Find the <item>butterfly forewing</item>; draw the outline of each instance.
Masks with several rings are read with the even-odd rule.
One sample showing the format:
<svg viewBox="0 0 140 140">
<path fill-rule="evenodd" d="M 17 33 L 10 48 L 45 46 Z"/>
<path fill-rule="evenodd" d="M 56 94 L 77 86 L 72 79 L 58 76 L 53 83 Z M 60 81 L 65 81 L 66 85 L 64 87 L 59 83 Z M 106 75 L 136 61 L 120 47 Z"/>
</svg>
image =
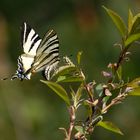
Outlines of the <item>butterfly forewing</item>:
<svg viewBox="0 0 140 140">
<path fill-rule="evenodd" d="M 38 48 L 40 44 L 41 40 L 38 34 L 35 33 L 34 29 L 33 29 L 26 23 L 24 23 L 23 26 L 22 36 L 23 42 L 22 44 L 24 53 L 30 55 L 35 56 Z"/>
<path fill-rule="evenodd" d="M 18 78 L 22 80 L 23 79 L 30 79 L 31 74 L 32 73 L 28 72 L 31 68 L 33 63 L 34 63 L 34 59 L 36 55 L 36 53 L 41 41 L 40 37 L 35 33 L 34 29 L 31 28 L 28 24 L 24 22 L 22 28 L 21 36 L 22 38 L 22 45 L 24 54 L 20 55 L 18 58 L 18 68 L 16 72 L 12 77 L 11 79 L 14 80 L 12 79 Z"/>
</svg>

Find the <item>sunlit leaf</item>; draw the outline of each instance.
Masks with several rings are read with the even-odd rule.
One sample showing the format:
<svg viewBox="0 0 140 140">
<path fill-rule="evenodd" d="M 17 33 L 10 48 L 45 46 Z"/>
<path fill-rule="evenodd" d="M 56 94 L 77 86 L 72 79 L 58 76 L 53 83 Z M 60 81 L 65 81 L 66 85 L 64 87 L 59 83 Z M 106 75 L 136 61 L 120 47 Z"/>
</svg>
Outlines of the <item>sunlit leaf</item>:
<svg viewBox="0 0 140 140">
<path fill-rule="evenodd" d="M 109 9 L 104 6 L 103 7 L 111 18 L 114 23 L 119 31 L 123 37 L 124 37 L 127 30 L 126 31 L 126 27 L 123 20 L 122 19 L 118 14 L 110 9 Z"/>
<path fill-rule="evenodd" d="M 74 128 L 79 132 L 81 133 L 79 134 L 84 134 L 84 128 L 81 126 L 76 126 Z"/>
<path fill-rule="evenodd" d="M 100 126 L 110 131 L 117 133 L 121 135 L 123 135 L 123 134 L 119 128 L 111 122 L 107 121 L 101 121 L 96 125 L 99 126 Z"/>
<path fill-rule="evenodd" d="M 58 81 L 56 82 L 82 82 L 83 80 L 83 78 L 79 76 L 72 76 L 68 77 L 64 76 L 62 76 L 56 80 Z"/>
<path fill-rule="evenodd" d="M 52 78 L 52 79 L 57 77 L 60 76 L 64 75 L 69 74 L 72 72 L 77 71 L 77 69 L 78 69 L 70 59 L 66 56 L 64 57 L 63 58 L 64 64 L 62 66 L 58 66 L 60 67 L 56 69 L 51 78 Z"/>
<path fill-rule="evenodd" d="M 56 82 L 60 82 L 66 79 L 66 77 L 67 76 L 63 75 L 58 77 Z"/>
<path fill-rule="evenodd" d="M 122 80 L 122 66 L 119 66 L 118 70 L 117 71 L 117 75 L 119 80 Z"/>
<path fill-rule="evenodd" d="M 103 85 L 102 84 L 98 84 L 95 89 L 98 95 L 101 96 L 103 92 Z"/>
<path fill-rule="evenodd" d="M 80 86 L 76 92 L 76 94 L 72 88 L 71 89 L 71 93 L 74 107 L 77 109 L 81 104 L 83 100 L 81 99 L 83 88 L 84 87 L 80 85 Z"/>
<path fill-rule="evenodd" d="M 110 96 L 107 96 L 103 98 L 103 103 L 107 103 L 107 102 L 110 98 Z"/>
<path fill-rule="evenodd" d="M 77 61 L 79 65 L 81 61 L 81 59 L 82 51 L 78 52 L 77 57 Z"/>
<path fill-rule="evenodd" d="M 73 91 L 72 87 L 70 87 L 71 91 L 70 93 L 73 101 L 75 100 L 75 96 L 76 94 L 74 90 Z"/>
<path fill-rule="evenodd" d="M 80 100 L 82 94 L 83 88 L 83 86 L 80 86 L 77 91 L 75 97 L 77 101 Z"/>
<path fill-rule="evenodd" d="M 132 89 L 128 94 L 128 95 L 133 96 L 140 96 L 140 87 L 138 88 Z"/>
<path fill-rule="evenodd" d="M 56 83 L 50 81 L 46 81 L 42 80 L 40 81 L 48 85 L 48 87 L 49 87 L 60 97 L 68 104 L 66 105 L 70 105 L 70 101 L 66 91 L 62 86 Z"/>
<path fill-rule="evenodd" d="M 138 33 L 140 30 L 140 13 L 138 14 L 137 15 L 133 17 L 132 24 L 133 24 L 131 29 L 130 34 Z"/>
<path fill-rule="evenodd" d="M 133 34 L 129 36 L 125 42 L 125 45 L 126 47 L 135 41 L 138 41 L 136 40 L 140 39 L 140 33 L 135 33 L 137 34 Z"/>
<path fill-rule="evenodd" d="M 67 65 L 59 67 L 57 71 L 52 75 L 52 79 L 53 78 L 67 74 L 71 74 L 70 73 L 75 71 L 78 69 L 74 66 L 76 65 Z"/>
<path fill-rule="evenodd" d="M 137 78 L 126 84 L 128 86 L 126 87 L 131 87 L 133 89 L 140 87 L 140 77 Z"/>
<path fill-rule="evenodd" d="M 140 78 L 139 77 L 126 84 L 126 92 L 129 94 L 127 95 L 136 96 L 140 96 Z"/>
<path fill-rule="evenodd" d="M 133 24 L 133 14 L 131 10 L 129 8 L 128 19 L 128 34 L 130 32 Z"/>
</svg>

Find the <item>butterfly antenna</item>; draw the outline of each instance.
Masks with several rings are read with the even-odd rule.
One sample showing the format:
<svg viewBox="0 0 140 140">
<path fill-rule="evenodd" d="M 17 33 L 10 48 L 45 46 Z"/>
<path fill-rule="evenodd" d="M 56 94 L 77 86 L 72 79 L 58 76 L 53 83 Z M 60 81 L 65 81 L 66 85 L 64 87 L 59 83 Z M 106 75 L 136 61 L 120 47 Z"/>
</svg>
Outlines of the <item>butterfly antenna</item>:
<svg viewBox="0 0 140 140">
<path fill-rule="evenodd" d="M 1 80 L 6 80 L 10 78 L 7 77 L 5 78 L 0 79 Z"/>
<path fill-rule="evenodd" d="M 13 80 L 18 78 L 18 77 L 17 73 L 16 73 L 12 75 L 10 80 Z"/>
</svg>

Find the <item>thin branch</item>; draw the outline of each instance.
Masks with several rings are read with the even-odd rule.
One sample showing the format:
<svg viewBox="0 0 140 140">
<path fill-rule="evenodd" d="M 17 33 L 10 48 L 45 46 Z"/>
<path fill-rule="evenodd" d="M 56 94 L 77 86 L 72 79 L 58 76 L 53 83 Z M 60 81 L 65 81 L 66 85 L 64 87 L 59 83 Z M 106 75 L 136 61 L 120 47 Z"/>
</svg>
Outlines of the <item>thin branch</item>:
<svg viewBox="0 0 140 140">
<path fill-rule="evenodd" d="M 103 115 L 107 110 L 108 112 L 108 109 L 112 107 L 114 105 L 122 102 L 122 99 L 123 101 L 126 97 L 128 95 L 124 92 L 125 93 L 120 94 L 116 97 L 113 99 L 112 99 L 111 103 L 107 105 L 107 106 L 103 108 L 101 112 L 102 112 Z"/>
<path fill-rule="evenodd" d="M 75 120 L 76 116 L 75 115 L 75 108 L 72 106 L 71 105 L 69 109 L 70 119 L 70 124 L 67 132 L 67 136 L 66 136 L 65 140 L 71 140 L 73 128 L 74 128 Z"/>
</svg>

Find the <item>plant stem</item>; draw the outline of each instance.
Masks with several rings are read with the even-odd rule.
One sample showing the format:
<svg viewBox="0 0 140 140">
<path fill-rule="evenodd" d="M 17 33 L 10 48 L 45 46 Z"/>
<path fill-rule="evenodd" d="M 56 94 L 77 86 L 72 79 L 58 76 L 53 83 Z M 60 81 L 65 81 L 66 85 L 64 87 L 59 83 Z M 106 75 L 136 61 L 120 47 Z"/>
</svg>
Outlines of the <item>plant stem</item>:
<svg viewBox="0 0 140 140">
<path fill-rule="evenodd" d="M 70 106 L 69 110 L 70 118 L 70 124 L 68 129 L 67 136 L 65 140 L 71 140 L 73 128 L 74 128 L 75 120 L 76 116 L 75 115 L 75 110 L 74 106 Z"/>
<path fill-rule="evenodd" d="M 112 100 L 110 104 L 109 104 L 104 108 L 102 110 L 102 114 L 106 112 L 106 110 L 107 112 L 109 108 L 116 104 L 122 102 L 120 101 L 124 100 L 127 95 L 125 92 L 121 94 L 120 94 Z"/>
</svg>

